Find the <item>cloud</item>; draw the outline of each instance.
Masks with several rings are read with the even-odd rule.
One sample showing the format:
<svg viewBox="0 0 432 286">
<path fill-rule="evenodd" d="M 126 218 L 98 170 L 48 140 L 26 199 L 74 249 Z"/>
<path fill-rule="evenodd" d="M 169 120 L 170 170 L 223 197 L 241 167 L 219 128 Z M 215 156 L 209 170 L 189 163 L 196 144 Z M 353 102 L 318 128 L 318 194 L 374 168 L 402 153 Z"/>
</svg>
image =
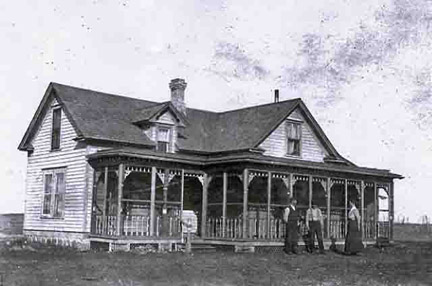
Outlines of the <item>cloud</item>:
<svg viewBox="0 0 432 286">
<path fill-rule="evenodd" d="M 219 42 L 216 46 L 212 62 L 209 70 L 214 73 L 222 77 L 229 82 L 232 78 L 244 80 L 264 79 L 269 73 L 267 69 L 257 60 L 247 55 L 245 50 L 241 49 L 239 45 L 226 42 Z"/>
<path fill-rule="evenodd" d="M 422 39 L 422 31 L 428 31 L 432 18 L 431 14 L 432 2 L 425 0 L 393 0 L 388 7 L 384 5 L 376 12 L 373 19 L 365 19 L 364 23 L 360 23 L 356 30 L 351 33 L 347 38 L 341 39 L 329 33 L 310 33 L 304 35 L 298 50 L 298 59 L 294 65 L 284 67 L 284 74 L 281 81 L 287 86 L 295 89 L 310 85 L 314 85 L 326 88 L 327 92 L 321 96 L 330 101 L 337 100 L 337 91 L 344 85 L 362 75 L 356 72 L 365 67 L 372 69 L 383 69 L 393 59 L 399 50 L 408 47 L 418 44 Z"/>
</svg>

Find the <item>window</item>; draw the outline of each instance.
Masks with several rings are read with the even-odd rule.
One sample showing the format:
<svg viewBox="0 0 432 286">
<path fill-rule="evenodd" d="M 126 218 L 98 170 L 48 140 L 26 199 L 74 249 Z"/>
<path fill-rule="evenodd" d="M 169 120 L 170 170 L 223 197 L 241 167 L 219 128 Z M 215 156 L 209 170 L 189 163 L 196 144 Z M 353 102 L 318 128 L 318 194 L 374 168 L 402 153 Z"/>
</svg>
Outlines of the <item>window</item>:
<svg viewBox="0 0 432 286">
<path fill-rule="evenodd" d="M 289 155 L 300 156 L 301 142 L 301 124 L 299 123 L 291 122 L 287 122 L 286 129 L 287 127 L 287 154 Z"/>
<path fill-rule="evenodd" d="M 44 171 L 44 181 L 43 208 L 42 212 L 43 216 L 59 218 L 63 217 L 64 211 L 64 205 L 65 183 L 65 169 L 59 169 L 57 170 L 50 170 Z"/>
<path fill-rule="evenodd" d="M 157 150 L 161 152 L 169 152 L 170 134 L 170 129 L 166 128 L 159 127 L 158 129 L 157 136 Z"/>
<path fill-rule="evenodd" d="M 58 150 L 60 147 L 60 142 L 61 136 L 60 138 L 61 124 L 61 109 L 59 108 L 53 110 L 52 130 L 51 147 L 52 150 Z"/>
</svg>

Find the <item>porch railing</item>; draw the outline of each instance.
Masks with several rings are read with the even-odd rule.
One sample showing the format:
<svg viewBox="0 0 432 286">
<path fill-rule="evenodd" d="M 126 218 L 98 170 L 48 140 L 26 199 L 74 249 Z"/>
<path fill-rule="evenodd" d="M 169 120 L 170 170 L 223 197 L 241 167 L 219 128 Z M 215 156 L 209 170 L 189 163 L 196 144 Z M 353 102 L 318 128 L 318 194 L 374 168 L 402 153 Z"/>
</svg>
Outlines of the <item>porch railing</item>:
<svg viewBox="0 0 432 286">
<path fill-rule="evenodd" d="M 206 228 L 206 237 L 211 238 L 241 239 L 264 240 L 282 240 L 285 236 L 285 224 L 282 219 L 271 217 L 269 227 L 267 218 L 247 218 L 246 236 L 243 235 L 243 218 L 225 218 L 225 226 L 223 225 L 224 221 L 221 217 L 211 217 L 207 219 Z M 129 237 L 146 237 L 150 236 L 150 216 L 129 215 L 121 216 L 121 235 Z M 181 235 L 182 225 L 180 218 L 172 216 L 168 217 L 156 216 L 155 220 L 153 236 L 160 237 L 173 237 Z M 97 215 L 93 217 L 93 224 L 92 233 L 98 235 L 117 236 L 117 217 L 113 215 L 107 216 Z M 324 238 L 328 238 L 333 237 L 340 240 L 345 238 L 345 220 L 330 220 L 330 233 L 327 235 L 327 220 L 325 220 L 323 232 Z M 364 229 L 365 232 L 364 237 L 370 239 L 375 237 L 376 225 L 374 221 L 366 221 Z M 381 223 L 378 227 L 378 236 L 387 237 L 389 232 L 389 227 L 385 223 Z"/>
<path fill-rule="evenodd" d="M 150 216 L 128 215 L 123 215 L 121 218 L 121 225 L 120 223 L 121 231 L 120 230 L 121 236 L 136 237 L 145 237 L 150 236 Z M 179 217 L 166 217 L 165 219 L 158 215 L 155 219 L 155 225 L 154 236 L 159 237 L 172 237 L 181 235 L 182 225 Z M 95 215 L 93 218 L 93 223 L 92 234 L 111 236 L 117 236 L 117 217 L 113 215 L 103 217 L 102 215 Z"/>
<path fill-rule="evenodd" d="M 225 228 L 224 225 L 224 220 L 219 217 L 215 218 L 208 218 L 206 226 L 206 236 L 210 238 L 228 238 L 233 239 L 238 238 L 261 239 L 266 239 L 275 240 L 282 239 L 285 235 L 285 225 L 281 219 L 272 219 L 271 218 L 269 228 L 267 219 L 248 218 L 247 223 L 247 232 L 245 238 L 243 234 L 243 218 L 225 218 Z"/>
</svg>

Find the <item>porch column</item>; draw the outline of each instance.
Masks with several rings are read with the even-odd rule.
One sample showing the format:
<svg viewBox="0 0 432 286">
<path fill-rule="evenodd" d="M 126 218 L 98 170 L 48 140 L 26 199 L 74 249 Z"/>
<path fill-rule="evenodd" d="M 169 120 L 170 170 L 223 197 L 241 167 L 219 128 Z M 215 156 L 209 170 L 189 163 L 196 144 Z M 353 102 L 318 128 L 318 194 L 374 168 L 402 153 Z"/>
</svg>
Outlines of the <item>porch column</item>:
<svg viewBox="0 0 432 286">
<path fill-rule="evenodd" d="M 181 235 L 182 243 L 184 242 L 183 233 L 183 226 L 184 228 L 183 222 L 183 218 L 182 218 L 184 206 L 184 169 L 182 169 L 181 172 L 181 199 L 180 216 L 180 220 L 181 228 L 180 226 L 181 231 Z"/>
<path fill-rule="evenodd" d="M 271 181 L 272 173 L 270 172 L 268 172 L 267 189 L 267 238 L 270 238 L 271 227 L 270 223 L 271 217 L 271 211 L 270 207 L 271 201 Z"/>
<path fill-rule="evenodd" d="M 345 201 L 345 230 L 344 228 L 345 236 L 346 236 L 348 228 L 348 186 L 347 179 L 345 179 L 344 182 Z"/>
<path fill-rule="evenodd" d="M 365 237 L 365 221 L 364 200 L 364 196 L 365 184 L 363 180 L 362 180 L 360 185 L 361 197 L 361 225 L 362 237 L 363 241 Z"/>
<path fill-rule="evenodd" d="M 290 199 L 293 198 L 293 187 L 294 183 L 293 182 L 293 175 L 291 172 L 289 175 L 289 187 Z"/>
<path fill-rule="evenodd" d="M 121 216 L 122 212 L 122 204 L 123 190 L 124 170 L 124 164 L 120 162 L 118 172 L 119 172 L 118 179 L 118 189 L 117 208 L 117 236 L 120 236 L 122 233 L 122 228 L 121 230 L 122 224 L 122 220 Z"/>
<path fill-rule="evenodd" d="M 206 234 L 207 216 L 208 193 L 209 177 L 207 174 L 204 174 L 203 184 L 202 203 L 202 215 L 201 222 L 201 237 L 204 238 L 205 238 Z"/>
<path fill-rule="evenodd" d="M 150 236 L 152 236 L 154 235 L 155 223 L 155 206 L 156 186 L 156 167 L 152 167 L 151 174 L 151 193 L 150 212 Z"/>
<path fill-rule="evenodd" d="M 378 207 L 379 209 L 378 202 L 378 195 L 377 186 L 376 182 L 373 183 L 374 187 L 374 216 L 375 230 L 374 237 L 375 241 L 377 241 L 378 235 Z"/>
<path fill-rule="evenodd" d="M 169 176 L 169 169 L 165 169 L 164 171 L 163 182 L 163 199 L 162 212 L 162 216 L 161 220 L 162 226 L 160 230 L 160 235 L 163 236 L 167 236 L 169 235 L 169 231 L 168 210 L 168 204 L 167 206 L 168 196 Z"/>
<path fill-rule="evenodd" d="M 326 191 L 327 189 L 327 235 L 329 239 L 331 236 L 330 230 L 331 216 L 331 179 L 329 178 L 327 178 Z"/>
<path fill-rule="evenodd" d="M 389 185 L 389 225 L 390 227 L 389 232 L 389 237 L 390 241 L 393 241 L 393 230 L 394 212 L 394 184 L 393 179 Z"/>
<path fill-rule="evenodd" d="M 309 208 L 313 207 L 312 206 L 312 202 L 313 188 L 313 177 L 310 175 L 308 179 L 309 179 Z"/>
<path fill-rule="evenodd" d="M 243 222 L 242 226 L 243 238 L 246 238 L 247 236 L 248 215 L 248 195 L 249 175 L 248 170 L 246 167 L 243 171 Z"/>
<path fill-rule="evenodd" d="M 223 174 L 223 197 L 222 216 L 222 237 L 225 237 L 226 231 L 226 218 L 227 200 L 227 185 L 228 181 L 227 172 L 224 171 Z"/>
<path fill-rule="evenodd" d="M 107 199 L 108 181 L 108 167 L 105 167 L 104 170 L 104 178 L 103 197 L 103 201 L 102 220 L 102 233 L 105 234 L 107 227 L 106 228 L 107 222 L 106 215 L 107 203 Z"/>
</svg>

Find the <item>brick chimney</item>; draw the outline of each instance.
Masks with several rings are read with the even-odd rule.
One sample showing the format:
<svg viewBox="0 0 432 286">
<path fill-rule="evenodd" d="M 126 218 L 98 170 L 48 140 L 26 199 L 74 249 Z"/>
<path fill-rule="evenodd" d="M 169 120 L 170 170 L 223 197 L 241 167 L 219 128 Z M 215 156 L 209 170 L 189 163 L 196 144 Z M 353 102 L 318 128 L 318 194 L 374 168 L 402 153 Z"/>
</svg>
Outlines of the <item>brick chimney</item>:
<svg viewBox="0 0 432 286">
<path fill-rule="evenodd" d="M 171 92 L 171 101 L 173 105 L 174 105 L 176 109 L 184 114 L 186 114 L 186 108 L 184 99 L 184 95 L 187 84 L 184 79 L 176 78 L 177 79 L 172 79 L 169 85 Z"/>
<path fill-rule="evenodd" d="M 277 103 L 279 102 L 279 91 L 280 90 L 276 89 L 274 91 L 274 102 Z"/>
</svg>

